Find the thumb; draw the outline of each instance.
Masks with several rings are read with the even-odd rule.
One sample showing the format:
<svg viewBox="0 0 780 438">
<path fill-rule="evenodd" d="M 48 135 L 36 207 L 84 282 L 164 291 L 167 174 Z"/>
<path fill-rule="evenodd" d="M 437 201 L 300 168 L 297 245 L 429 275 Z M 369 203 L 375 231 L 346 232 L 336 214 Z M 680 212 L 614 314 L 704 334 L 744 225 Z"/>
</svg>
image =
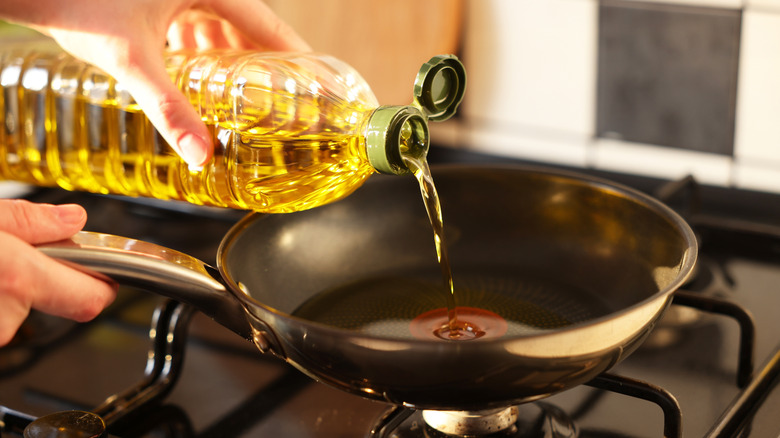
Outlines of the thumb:
<svg viewBox="0 0 780 438">
<path fill-rule="evenodd" d="M 0 201 L 0 231 L 4 231 L 32 244 L 51 242 L 69 238 L 82 229 L 86 222 L 87 213 L 80 205 L 70 204 L 56 206 L 48 204 L 38 204 L 23 200 L 14 200 L 6 199 Z"/>
<path fill-rule="evenodd" d="M 166 141 L 189 165 L 201 167 L 211 158 L 213 147 L 209 132 L 197 111 L 182 92 L 176 87 L 166 71 L 161 57 L 147 57 L 145 62 L 134 64 L 134 68 L 126 70 L 120 80 L 136 101 L 154 126 Z"/>
</svg>

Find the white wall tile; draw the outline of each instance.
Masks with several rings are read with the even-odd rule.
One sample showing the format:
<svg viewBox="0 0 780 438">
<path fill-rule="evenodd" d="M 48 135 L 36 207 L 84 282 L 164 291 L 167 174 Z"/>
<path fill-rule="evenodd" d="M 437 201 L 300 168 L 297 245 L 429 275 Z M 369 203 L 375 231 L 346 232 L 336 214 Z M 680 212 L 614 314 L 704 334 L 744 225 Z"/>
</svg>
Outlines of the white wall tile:
<svg viewBox="0 0 780 438">
<path fill-rule="evenodd" d="M 701 183 L 713 185 L 727 186 L 731 184 L 732 176 L 732 157 L 699 152 L 605 139 L 597 139 L 595 143 L 592 158 L 593 168 L 674 180 L 692 175 Z"/>
<path fill-rule="evenodd" d="M 745 9 L 758 10 L 769 11 L 777 13 L 780 12 L 780 0 L 745 0 Z"/>
<path fill-rule="evenodd" d="M 734 167 L 734 183 L 735 187 L 752 190 L 776 193 L 780 193 L 780 166 L 772 167 L 762 166 L 750 163 L 746 163 L 737 161 Z"/>
<path fill-rule="evenodd" d="M 757 162 L 765 166 L 773 165 L 780 169 L 780 14 L 769 13 L 760 11 L 747 10 L 743 15 L 743 21 L 738 82 L 735 134 L 735 156 L 742 162 Z"/>
<path fill-rule="evenodd" d="M 589 136 L 594 132 L 595 98 L 597 2 L 592 0 L 471 0 L 467 2 L 466 25 L 467 36 L 464 42 L 463 58 L 468 70 L 469 88 L 461 111 L 465 117 L 477 120 L 489 120 L 507 125 L 515 125 L 517 129 L 540 129 Z"/>
</svg>

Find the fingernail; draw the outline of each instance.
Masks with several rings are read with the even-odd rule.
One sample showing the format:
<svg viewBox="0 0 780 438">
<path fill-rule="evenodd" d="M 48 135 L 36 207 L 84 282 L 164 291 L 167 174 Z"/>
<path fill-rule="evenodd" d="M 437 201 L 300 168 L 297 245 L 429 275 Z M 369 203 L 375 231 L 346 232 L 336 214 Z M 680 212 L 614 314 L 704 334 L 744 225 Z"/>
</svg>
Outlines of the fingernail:
<svg viewBox="0 0 780 438">
<path fill-rule="evenodd" d="M 178 147 L 183 159 L 192 166 L 198 167 L 204 165 L 208 155 L 209 143 L 199 136 L 189 133 L 191 134 L 186 134 L 178 141 Z"/>
<path fill-rule="evenodd" d="M 66 224 L 79 224 L 85 221 L 86 212 L 80 205 L 74 204 L 55 205 L 55 209 L 58 219 L 62 222 Z"/>
</svg>

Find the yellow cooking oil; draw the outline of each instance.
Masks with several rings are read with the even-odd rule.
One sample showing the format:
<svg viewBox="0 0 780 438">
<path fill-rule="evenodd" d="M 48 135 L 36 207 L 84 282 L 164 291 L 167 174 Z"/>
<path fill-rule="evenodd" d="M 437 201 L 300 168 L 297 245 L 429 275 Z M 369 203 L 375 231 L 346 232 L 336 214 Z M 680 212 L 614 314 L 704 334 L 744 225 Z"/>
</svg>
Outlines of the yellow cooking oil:
<svg viewBox="0 0 780 438">
<path fill-rule="evenodd" d="M 53 48 L 0 48 L 0 178 L 87 192 L 181 200 L 196 204 L 278 213 L 302 210 L 338 200 L 352 193 L 374 172 L 395 174 L 410 173 L 400 155 L 424 157 L 428 147 L 428 120 L 432 113 L 416 100 L 409 106 L 380 107 L 369 86 L 353 68 L 330 56 L 311 53 L 270 53 L 223 51 L 166 53 L 166 64 L 172 80 L 196 108 L 210 132 L 215 148 L 213 158 L 201 168 L 190 168 L 161 137 L 123 86 L 99 69 Z M 435 86 L 455 78 L 449 66 Z M 431 60 L 424 68 L 437 74 L 439 61 Z M 433 104 L 437 112 L 442 101 L 441 95 Z M 444 96 L 447 109 L 453 106 Z M 458 62 L 451 55 L 446 62 Z"/>
<path fill-rule="evenodd" d="M 61 157 L 61 167 L 87 170 L 79 174 L 87 177 L 74 188 L 135 196 L 150 196 L 155 198 L 184 200 L 196 204 L 211 205 L 270 212 L 296 211 L 330 202 L 348 195 L 374 171 L 361 152 L 362 137 L 358 135 L 321 133 L 296 136 L 257 134 L 250 130 L 240 131 L 215 124 L 207 124 L 215 147 L 214 158 L 202 169 L 190 169 L 167 144 L 138 109 L 118 109 L 109 105 L 83 105 L 82 117 L 94 120 L 95 131 L 83 133 L 86 147 Z"/>
</svg>

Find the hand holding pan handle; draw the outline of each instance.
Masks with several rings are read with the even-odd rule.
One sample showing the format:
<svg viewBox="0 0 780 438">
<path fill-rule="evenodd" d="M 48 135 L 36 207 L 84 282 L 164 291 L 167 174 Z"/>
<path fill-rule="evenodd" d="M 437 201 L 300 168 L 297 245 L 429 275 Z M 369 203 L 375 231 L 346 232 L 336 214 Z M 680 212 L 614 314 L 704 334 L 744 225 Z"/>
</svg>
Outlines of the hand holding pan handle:
<svg viewBox="0 0 780 438">
<path fill-rule="evenodd" d="M 118 236 L 91 232 L 79 232 L 70 239 L 38 246 L 39 250 L 51 257 L 72 265 L 99 278 L 106 276 L 120 284 L 156 293 L 193 306 L 219 323 L 248 340 L 254 339 L 245 309 L 221 281 L 218 271 L 192 256 L 151 243 Z"/>
</svg>

